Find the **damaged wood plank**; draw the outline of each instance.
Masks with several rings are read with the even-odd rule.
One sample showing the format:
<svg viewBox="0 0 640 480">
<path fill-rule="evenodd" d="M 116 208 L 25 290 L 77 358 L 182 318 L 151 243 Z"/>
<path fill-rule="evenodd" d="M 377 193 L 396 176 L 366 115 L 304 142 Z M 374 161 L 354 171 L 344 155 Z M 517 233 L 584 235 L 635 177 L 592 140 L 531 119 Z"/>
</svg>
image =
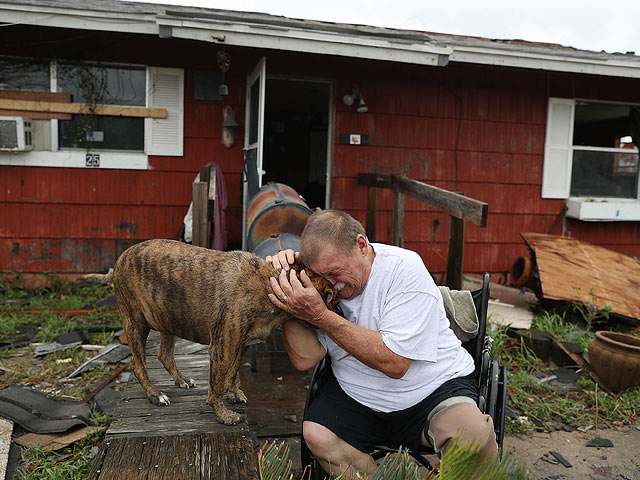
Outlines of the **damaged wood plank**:
<svg viewBox="0 0 640 480">
<path fill-rule="evenodd" d="M 482 227 L 486 227 L 488 212 L 488 204 L 456 193 L 398 175 L 392 174 L 358 174 L 358 183 L 361 185 L 392 189 L 407 196 L 420 201 L 449 214 L 455 217 Z"/>
<path fill-rule="evenodd" d="M 640 289 L 640 262 L 630 256 L 571 238 L 535 233 L 520 233 L 525 242 L 533 252 L 538 271 L 543 299 L 556 300 L 590 304 L 600 307 L 610 305 L 614 313 L 640 320 L 640 297 L 636 294 Z"/>
<path fill-rule="evenodd" d="M 77 103 L 65 103 L 45 101 L 33 101 L 6 99 L 0 98 L 0 109 L 32 112 L 62 113 L 73 114 L 96 115 L 119 116 L 149 118 L 158 118 L 162 119 L 167 118 L 167 113 L 165 109 L 138 107 L 130 107 L 107 105 L 92 105 Z"/>
<path fill-rule="evenodd" d="M 585 369 L 589 376 L 599 385 L 602 390 L 611 395 L 614 395 L 609 387 L 591 368 L 580 356 L 572 352 L 568 349 L 557 339 L 552 335 L 550 333 L 546 332 L 548 336 L 552 341 L 555 344 L 567 355 L 575 362 L 578 367 Z"/>
</svg>

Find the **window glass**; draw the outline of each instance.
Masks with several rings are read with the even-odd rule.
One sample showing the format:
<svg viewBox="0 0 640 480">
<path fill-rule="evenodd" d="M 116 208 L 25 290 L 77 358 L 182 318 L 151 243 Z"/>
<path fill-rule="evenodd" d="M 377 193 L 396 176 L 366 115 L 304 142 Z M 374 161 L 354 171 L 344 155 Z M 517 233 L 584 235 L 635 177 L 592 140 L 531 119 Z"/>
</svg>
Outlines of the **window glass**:
<svg viewBox="0 0 640 480">
<path fill-rule="evenodd" d="M 146 100 L 145 90 L 146 78 L 145 69 L 140 67 L 92 65 L 84 64 L 70 64 L 60 63 L 57 70 L 59 92 L 72 93 L 72 102 L 99 105 L 114 105 L 145 106 Z"/>
<path fill-rule="evenodd" d="M 585 196 L 631 198 L 638 198 L 638 153 L 629 153 L 582 150 L 574 150 L 571 183 L 571 196 Z"/>
<path fill-rule="evenodd" d="M 577 102 L 575 108 L 571 186 L 570 196 L 586 196 L 628 198 L 638 198 L 638 156 L 633 139 L 638 128 L 637 109 L 631 106 L 582 102 Z M 620 152 L 620 148 L 630 152 Z"/>
<path fill-rule="evenodd" d="M 631 129 L 630 106 L 577 102 L 575 109 L 574 133 L 573 146 L 583 146 L 617 148 L 623 148 L 623 139 L 630 140 Z"/>
<path fill-rule="evenodd" d="M 0 57 L 0 90 L 12 90 L 35 91 L 47 92 L 50 91 L 50 75 L 49 62 L 29 59 L 24 59 L 5 57 Z"/>
<path fill-rule="evenodd" d="M 67 148 L 82 148 L 128 150 L 144 151 L 144 119 L 132 117 L 118 117 L 99 115 L 73 115 L 72 120 L 59 121 L 59 146 Z"/>
<path fill-rule="evenodd" d="M 111 66 L 76 64 L 58 64 L 58 91 L 72 94 L 72 102 L 93 105 L 110 105 L 145 106 L 146 102 L 145 86 L 146 82 L 146 69 L 137 67 Z M 97 115 L 73 115 L 72 120 L 59 120 L 59 144 L 61 148 L 85 148 L 144 151 L 144 119 L 140 118 Z"/>
</svg>

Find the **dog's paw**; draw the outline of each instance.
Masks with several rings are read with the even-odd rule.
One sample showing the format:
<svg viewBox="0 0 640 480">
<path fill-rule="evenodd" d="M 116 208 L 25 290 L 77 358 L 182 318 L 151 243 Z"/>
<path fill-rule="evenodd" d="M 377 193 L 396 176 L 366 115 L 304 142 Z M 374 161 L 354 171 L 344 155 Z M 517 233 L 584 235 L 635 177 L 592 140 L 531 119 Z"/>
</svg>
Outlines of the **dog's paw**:
<svg viewBox="0 0 640 480">
<path fill-rule="evenodd" d="M 225 398 L 231 403 L 247 403 L 247 398 L 243 392 L 241 391 L 243 390 L 239 390 L 236 392 L 229 392 L 223 397 Z"/>
<path fill-rule="evenodd" d="M 229 410 L 223 411 L 225 412 L 216 413 L 216 416 L 219 422 L 228 425 L 234 425 L 241 422 L 242 416 L 236 413 Z"/>
<path fill-rule="evenodd" d="M 163 393 L 158 394 L 160 395 L 151 395 L 149 398 L 153 404 L 162 406 L 169 405 L 171 404 L 169 397 Z"/>
<path fill-rule="evenodd" d="M 197 386 L 196 381 L 190 378 L 186 380 L 177 380 L 176 379 L 175 384 L 181 388 L 185 389 L 194 388 Z"/>
</svg>

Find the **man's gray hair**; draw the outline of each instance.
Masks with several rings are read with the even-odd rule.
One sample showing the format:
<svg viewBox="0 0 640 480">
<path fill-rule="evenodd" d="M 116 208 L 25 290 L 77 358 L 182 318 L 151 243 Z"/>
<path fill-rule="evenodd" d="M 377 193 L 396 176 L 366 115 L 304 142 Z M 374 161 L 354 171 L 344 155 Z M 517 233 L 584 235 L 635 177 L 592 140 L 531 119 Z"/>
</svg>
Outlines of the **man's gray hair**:
<svg viewBox="0 0 640 480">
<path fill-rule="evenodd" d="M 308 219 L 301 236 L 301 250 L 307 262 L 313 262 L 318 256 L 322 249 L 328 245 L 332 246 L 341 253 L 351 254 L 356 244 L 356 239 L 358 235 L 367 236 L 361 223 L 345 212 L 338 210 L 328 209 L 314 212 Z"/>
</svg>

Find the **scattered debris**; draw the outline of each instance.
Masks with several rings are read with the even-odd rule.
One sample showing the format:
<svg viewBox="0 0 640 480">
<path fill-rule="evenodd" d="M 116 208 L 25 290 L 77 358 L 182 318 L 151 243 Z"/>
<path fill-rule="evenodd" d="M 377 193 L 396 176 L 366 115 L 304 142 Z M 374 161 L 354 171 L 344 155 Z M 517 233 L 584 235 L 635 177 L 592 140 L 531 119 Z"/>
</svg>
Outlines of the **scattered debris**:
<svg viewBox="0 0 640 480">
<path fill-rule="evenodd" d="M 563 466 L 567 468 L 571 468 L 573 466 L 572 465 L 563 455 L 558 452 L 554 451 L 550 451 L 549 453 L 559 461 Z"/>
<path fill-rule="evenodd" d="M 0 343 L 0 349 L 11 349 L 20 347 L 28 345 L 32 343 L 35 338 L 33 334 L 29 334 L 18 338 L 12 342 L 6 343 Z"/>
<path fill-rule="evenodd" d="M 560 342 L 554 337 L 550 334 L 547 334 L 554 344 L 562 350 L 573 360 L 578 367 L 583 368 L 596 383 L 600 385 L 600 388 L 607 393 L 612 394 L 611 390 L 598 376 L 582 358 L 565 347 L 564 343 Z"/>
<path fill-rule="evenodd" d="M 75 429 L 69 432 L 54 434 L 43 434 L 29 433 L 15 439 L 14 442 L 25 447 L 38 447 L 47 450 L 57 450 L 66 447 L 79 440 L 85 439 L 86 435 L 99 431 L 104 427 L 91 426 Z"/>
<path fill-rule="evenodd" d="M 36 346 L 33 351 L 36 357 L 47 355 L 58 351 L 73 348 L 81 345 L 85 342 L 89 340 L 89 335 L 87 330 L 83 329 L 58 336 L 53 342 L 41 344 L 32 344 Z"/>
<path fill-rule="evenodd" d="M 89 415 L 90 409 L 89 405 L 46 395 L 30 388 L 17 384 L 0 391 L 0 416 L 13 421 L 29 432 L 40 433 L 49 433 L 64 432 L 75 426 L 85 426 L 89 424 Z"/>
<path fill-rule="evenodd" d="M 587 447 L 612 447 L 614 446 L 611 440 L 603 438 L 597 437 L 587 443 Z"/>
<path fill-rule="evenodd" d="M 0 417 L 0 479 L 11 478 L 6 475 L 7 471 L 7 466 L 9 462 L 9 455 L 11 444 L 11 439 L 14 425 L 12 421 L 6 420 Z"/>
<path fill-rule="evenodd" d="M 534 314 L 527 309 L 510 304 L 501 302 L 496 300 L 489 300 L 488 309 L 488 318 L 491 323 L 505 326 L 509 325 L 513 328 L 520 329 L 530 329 Z"/>
<path fill-rule="evenodd" d="M 613 312 L 636 319 L 640 317 L 640 299 L 637 295 L 637 274 L 640 262 L 633 257 L 571 238 L 535 233 L 520 233 L 526 244 L 534 252 L 540 286 L 545 299 L 594 304 L 598 307 L 611 306 Z M 611 265 L 615 265 L 615 274 L 612 270 Z"/>
<path fill-rule="evenodd" d="M 108 306 L 113 307 L 117 307 L 117 302 L 114 295 L 110 295 L 108 296 L 102 300 L 98 301 L 96 304 L 97 307 L 103 307 Z"/>
<path fill-rule="evenodd" d="M 585 425 L 587 426 L 583 426 L 577 427 L 577 430 L 584 433 L 593 428 L 595 426 L 593 425 Z"/>
<path fill-rule="evenodd" d="M 114 379 L 128 367 L 131 361 L 129 361 L 114 371 L 112 375 L 100 384 L 83 399 L 83 403 L 89 402 L 89 401 L 105 387 L 111 383 Z"/>
<path fill-rule="evenodd" d="M 69 375 L 60 380 L 64 382 L 89 369 L 92 364 L 109 363 L 115 363 L 123 361 L 130 356 L 129 346 L 115 343 L 106 346 L 95 356 L 89 359 L 81 365 Z"/>
<path fill-rule="evenodd" d="M 287 415 L 283 415 L 283 419 L 289 421 L 293 423 L 297 423 L 297 415 L 293 414 L 285 414 Z"/>
</svg>

